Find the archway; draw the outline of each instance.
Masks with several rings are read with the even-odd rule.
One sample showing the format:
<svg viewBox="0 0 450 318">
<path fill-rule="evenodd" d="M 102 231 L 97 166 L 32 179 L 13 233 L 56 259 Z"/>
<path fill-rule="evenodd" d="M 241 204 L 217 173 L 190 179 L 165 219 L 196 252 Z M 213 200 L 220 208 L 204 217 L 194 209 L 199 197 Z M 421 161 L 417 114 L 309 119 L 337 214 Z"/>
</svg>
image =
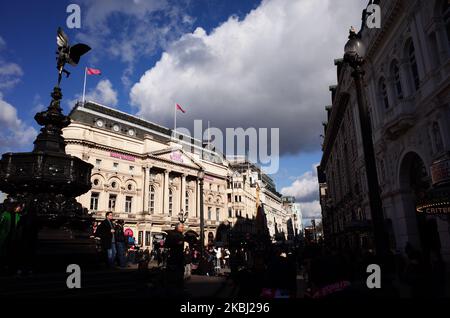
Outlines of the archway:
<svg viewBox="0 0 450 318">
<path fill-rule="evenodd" d="M 416 204 L 425 194 L 431 185 L 430 178 L 425 165 L 418 153 L 410 152 L 405 155 L 401 163 L 399 176 L 400 188 L 402 192 L 402 201 L 407 233 L 408 242 L 412 244 L 415 248 L 421 249 L 427 259 L 431 251 L 440 252 L 440 242 L 436 218 L 433 216 L 428 216 L 422 213 L 416 213 Z"/>
</svg>

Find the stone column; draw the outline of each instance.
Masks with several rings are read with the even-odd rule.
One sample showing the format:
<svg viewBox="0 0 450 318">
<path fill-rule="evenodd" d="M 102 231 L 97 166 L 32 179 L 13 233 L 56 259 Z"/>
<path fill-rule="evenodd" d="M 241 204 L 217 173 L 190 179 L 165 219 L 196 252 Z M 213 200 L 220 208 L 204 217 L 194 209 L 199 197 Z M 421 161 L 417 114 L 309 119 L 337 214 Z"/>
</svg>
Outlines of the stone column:
<svg viewBox="0 0 450 318">
<path fill-rule="evenodd" d="M 150 210 L 149 203 L 150 185 L 151 167 L 153 166 L 147 165 L 145 169 L 144 183 L 143 190 L 142 192 L 144 197 L 143 200 L 143 207 L 144 213 L 149 213 L 149 208 Z"/>
<path fill-rule="evenodd" d="M 169 201 L 168 203 L 169 195 L 169 176 L 170 170 L 165 170 L 164 172 L 163 197 L 163 214 L 165 215 L 169 215 Z"/>
<path fill-rule="evenodd" d="M 195 216 L 197 219 L 200 215 L 200 189 L 199 180 L 197 177 L 196 182 L 196 209 Z"/>
<path fill-rule="evenodd" d="M 185 197 L 186 185 L 186 174 L 182 174 L 181 177 L 181 187 L 180 204 L 180 212 L 182 209 L 185 213 L 185 201 L 186 195 Z"/>
</svg>

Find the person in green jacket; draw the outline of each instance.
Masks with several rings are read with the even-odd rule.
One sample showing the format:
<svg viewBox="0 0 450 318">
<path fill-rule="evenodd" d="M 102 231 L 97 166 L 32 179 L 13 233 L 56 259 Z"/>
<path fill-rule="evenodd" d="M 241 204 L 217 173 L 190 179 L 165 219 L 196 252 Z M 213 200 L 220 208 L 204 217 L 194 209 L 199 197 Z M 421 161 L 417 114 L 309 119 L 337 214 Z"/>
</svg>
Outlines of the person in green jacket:
<svg viewBox="0 0 450 318">
<path fill-rule="evenodd" d="M 24 207 L 23 205 L 12 198 L 8 198 L 3 205 L 3 210 L 0 215 L 0 263 L 2 270 L 6 267 L 10 267 L 13 261 L 11 258 L 16 240 L 17 233 L 19 222 L 21 218 L 21 213 Z"/>
</svg>

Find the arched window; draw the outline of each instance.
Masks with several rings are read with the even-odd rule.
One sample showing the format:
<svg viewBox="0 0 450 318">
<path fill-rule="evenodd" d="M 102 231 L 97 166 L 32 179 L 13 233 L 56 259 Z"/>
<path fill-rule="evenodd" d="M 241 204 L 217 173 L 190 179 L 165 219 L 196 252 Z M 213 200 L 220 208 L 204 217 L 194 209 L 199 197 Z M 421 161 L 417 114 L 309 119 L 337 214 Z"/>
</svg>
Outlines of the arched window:
<svg viewBox="0 0 450 318">
<path fill-rule="evenodd" d="M 387 87 L 386 89 L 385 79 L 383 78 L 381 78 L 379 82 L 379 87 L 381 99 L 383 104 L 386 110 L 387 109 L 389 108 L 389 101 L 387 93 Z"/>
<path fill-rule="evenodd" d="M 169 189 L 169 196 L 168 200 L 169 206 L 169 215 L 173 215 L 173 193 L 172 189 Z"/>
<path fill-rule="evenodd" d="M 402 99 L 403 99 L 403 94 L 401 82 L 400 77 L 400 72 L 398 64 L 399 63 L 395 60 L 394 60 L 391 65 L 391 74 L 394 80 L 394 83 L 396 95 L 399 100 Z"/>
<path fill-rule="evenodd" d="M 185 213 L 188 213 L 189 215 L 189 191 L 186 191 L 185 194 Z"/>
<path fill-rule="evenodd" d="M 410 39 L 407 46 L 407 51 L 410 68 L 413 81 L 413 85 L 416 91 L 417 90 L 418 90 L 420 86 L 420 81 L 415 52 L 414 42 Z"/>
<path fill-rule="evenodd" d="M 154 213 L 155 203 L 155 190 L 154 186 L 151 185 L 149 189 L 149 211 L 150 213 Z"/>
</svg>

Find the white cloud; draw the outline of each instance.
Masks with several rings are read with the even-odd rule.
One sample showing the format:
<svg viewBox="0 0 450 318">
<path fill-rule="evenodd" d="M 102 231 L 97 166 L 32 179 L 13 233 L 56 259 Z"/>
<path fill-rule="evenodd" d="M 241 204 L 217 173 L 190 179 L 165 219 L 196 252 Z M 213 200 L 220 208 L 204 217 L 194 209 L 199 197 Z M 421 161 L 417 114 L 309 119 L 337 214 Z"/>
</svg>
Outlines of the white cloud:
<svg viewBox="0 0 450 318">
<path fill-rule="evenodd" d="M 295 179 L 291 185 L 287 187 L 283 187 L 281 190 L 281 194 L 288 196 L 294 196 L 298 201 L 303 202 L 309 202 L 318 199 L 319 193 L 319 186 L 317 176 L 317 172 L 316 168 L 317 164 L 314 164 L 311 171 L 307 171 L 301 176 Z"/>
<path fill-rule="evenodd" d="M 151 56 L 167 43 L 179 37 L 195 21 L 183 11 L 184 3 L 189 1 L 169 0 L 104 0 L 96 1 L 82 0 L 83 24 L 82 32 L 77 34 L 77 39 L 91 45 L 93 50 L 90 56 L 91 61 L 96 62 L 100 59 L 109 58 L 117 58 L 127 65 L 121 77 L 123 84 L 128 87 L 132 84 L 130 77 L 134 72 L 134 65 L 141 56 Z"/>
<path fill-rule="evenodd" d="M 300 205 L 302 212 L 304 218 L 321 218 L 321 209 L 319 201 L 319 186 L 317 176 L 317 172 L 316 168 L 318 164 L 313 164 L 310 171 L 305 172 L 304 174 L 296 178 L 291 185 L 287 187 L 283 187 L 280 192 L 286 196 L 294 196 L 296 200 Z"/>
<path fill-rule="evenodd" d="M 320 204 L 318 200 L 314 200 L 316 201 L 308 202 L 299 202 L 302 213 L 302 218 L 305 219 L 321 219 L 321 208 Z"/>
<path fill-rule="evenodd" d="M 103 104 L 110 106 L 117 106 L 118 100 L 117 95 L 117 91 L 113 89 L 112 84 L 108 79 L 104 79 L 99 81 L 95 89 L 87 94 L 86 95 L 86 100 L 89 100 L 96 101 Z"/>
<path fill-rule="evenodd" d="M 23 74 L 23 70 L 18 64 L 5 61 L 4 57 L 0 56 L 0 91 L 10 89 L 20 82 L 20 80 Z M 0 52 L 6 49 L 6 43 L 4 39 L 0 35 Z"/>
<path fill-rule="evenodd" d="M 5 100 L 3 94 L 4 90 L 12 88 L 19 82 L 23 74 L 21 67 L 17 64 L 5 61 L 4 57 L 0 55 L 0 137 L 0 153 L 8 151 L 12 151 L 25 146 L 30 145 L 37 134 L 37 131 L 32 127 L 24 123 L 18 116 L 17 109 Z M 0 37 L 0 51 L 6 50 L 6 43 L 2 37 Z"/>
<path fill-rule="evenodd" d="M 200 28 L 183 36 L 169 46 L 155 66 L 148 70 L 132 88 L 130 95 L 131 102 L 144 117 L 168 124 L 171 120 L 173 103 L 178 102 L 187 107 L 187 116 L 180 116 L 180 125 L 189 128 L 193 119 L 210 119 L 212 125 L 220 128 L 241 126 L 250 127 L 280 127 L 281 154 L 317 149 L 320 144 L 321 123 L 325 115 L 324 106 L 330 103 L 330 95 L 327 88 L 337 80 L 333 59 L 342 56 L 350 24 L 359 24 L 363 3 L 359 0 L 334 1 L 328 0 L 305 0 L 301 1 L 283 0 L 266 0 L 256 9 L 252 11 L 241 21 L 234 16 L 208 34 Z"/>
<path fill-rule="evenodd" d="M 0 132 L 2 136 L 0 140 L 0 149 L 2 153 L 6 151 L 10 151 L 20 147 L 29 146 L 35 138 L 38 132 L 31 126 L 25 124 L 18 116 L 16 108 L 7 102 L 3 98 L 3 96 L 0 92 Z"/>
</svg>

